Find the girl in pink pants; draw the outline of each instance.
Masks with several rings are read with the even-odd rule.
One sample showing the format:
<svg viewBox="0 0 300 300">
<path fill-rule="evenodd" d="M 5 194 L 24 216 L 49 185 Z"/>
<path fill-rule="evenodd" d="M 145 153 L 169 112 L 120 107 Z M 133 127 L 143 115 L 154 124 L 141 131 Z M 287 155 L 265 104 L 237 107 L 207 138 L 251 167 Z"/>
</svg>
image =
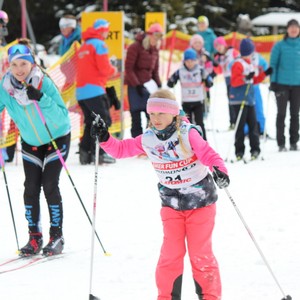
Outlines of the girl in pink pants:
<svg viewBox="0 0 300 300">
<path fill-rule="evenodd" d="M 158 300 L 180 300 L 184 258 L 187 246 L 192 268 L 197 294 L 200 300 L 221 300 L 221 285 L 218 264 L 213 254 L 211 242 L 216 210 L 217 193 L 213 179 L 208 169 L 213 171 L 213 167 L 217 168 L 214 174 L 215 183 L 221 188 L 229 186 L 229 179 L 226 168 L 222 159 L 201 136 L 201 129 L 185 121 L 185 119 L 179 116 L 179 107 L 174 95 L 169 90 L 159 90 L 151 95 L 147 103 L 147 112 L 150 117 L 149 127 L 144 133 L 137 137 L 120 141 L 109 135 L 106 125 L 102 119 L 92 126 L 92 135 L 97 136 L 103 149 L 115 158 L 124 158 L 146 153 L 150 160 L 159 179 L 158 188 L 162 204 L 161 215 L 163 224 L 164 236 L 161 252 L 156 271 L 156 281 L 158 289 Z"/>
</svg>

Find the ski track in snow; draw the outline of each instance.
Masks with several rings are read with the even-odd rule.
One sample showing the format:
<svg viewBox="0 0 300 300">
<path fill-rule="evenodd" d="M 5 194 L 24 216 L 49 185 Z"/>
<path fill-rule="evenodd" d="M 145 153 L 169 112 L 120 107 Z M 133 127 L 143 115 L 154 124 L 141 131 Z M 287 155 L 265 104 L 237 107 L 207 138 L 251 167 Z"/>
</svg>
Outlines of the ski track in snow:
<svg viewBox="0 0 300 300">
<path fill-rule="evenodd" d="M 162 228 L 160 218 L 160 202 L 156 188 L 157 178 L 148 160 L 144 159 L 130 158 L 117 161 L 115 165 L 99 167 L 97 198 L 97 210 L 96 229 L 106 250 L 112 256 L 105 256 L 97 240 L 95 242 L 92 294 L 104 300 L 156 300 L 155 270 L 162 240 Z M 300 299 L 299 281 L 300 277 L 300 202 L 299 198 L 300 158 L 299 152 L 278 153 L 275 140 L 269 140 L 262 146 L 265 161 L 258 160 L 246 165 L 242 163 L 227 163 L 231 181 L 228 189 L 251 230 L 285 293 L 290 294 L 294 300 Z M 17 271 L 0 275 L 0 299 L 9 300 L 24 299 L 60 300 L 67 299 L 80 300 L 87 299 L 89 294 L 90 268 L 91 227 L 66 173 L 62 170 L 60 187 L 64 203 L 64 216 L 65 256 L 61 259 L 46 262 Z M 228 197 L 224 191 L 219 190 L 216 224 L 213 240 L 214 251 L 219 263 L 223 287 L 223 300 L 281 300 L 283 296 L 260 256 Z M 211 110 L 205 124 L 207 129 L 219 129 L 218 133 L 212 130 L 207 131 L 209 143 L 225 158 L 233 140 L 233 132 L 221 132 L 228 128 L 228 111 L 225 84 L 219 80 L 212 91 Z M 20 153 L 18 156 L 18 164 L 7 164 L 5 168 L 21 247 L 27 242 L 28 237 L 23 205 L 23 184 L 24 178 Z M 92 213 L 94 188 L 94 166 L 80 166 L 77 153 L 78 141 L 74 140 L 72 144 L 67 164 L 71 176 L 91 217 Z M 0 174 L 0 237 L 1 241 L 0 262 L 15 256 L 16 244 L 3 176 Z M 273 94 L 268 101 L 267 85 L 261 85 L 267 119 L 268 134 L 274 138 L 276 109 Z M 182 300 L 196 300 L 188 256 L 186 256 Z M 44 243 L 48 241 L 49 218 L 43 194 L 41 202 Z M 232 145 L 230 156 L 234 158 L 234 149 Z M 246 148 L 249 156 L 248 138 L 246 139 Z M 179 95 L 180 91 L 177 87 L 174 92 Z"/>
</svg>

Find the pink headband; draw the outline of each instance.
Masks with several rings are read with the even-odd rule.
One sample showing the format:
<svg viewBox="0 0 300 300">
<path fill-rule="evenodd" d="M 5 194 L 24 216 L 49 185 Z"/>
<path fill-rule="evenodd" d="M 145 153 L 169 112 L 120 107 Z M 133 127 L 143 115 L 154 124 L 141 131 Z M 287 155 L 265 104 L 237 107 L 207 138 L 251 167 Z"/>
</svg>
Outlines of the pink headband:
<svg viewBox="0 0 300 300">
<path fill-rule="evenodd" d="M 165 98 L 149 98 L 147 104 L 147 113 L 149 114 L 153 112 L 169 113 L 170 114 L 175 115 L 179 115 L 179 107 L 178 103 L 174 100 L 169 99 Z"/>
</svg>

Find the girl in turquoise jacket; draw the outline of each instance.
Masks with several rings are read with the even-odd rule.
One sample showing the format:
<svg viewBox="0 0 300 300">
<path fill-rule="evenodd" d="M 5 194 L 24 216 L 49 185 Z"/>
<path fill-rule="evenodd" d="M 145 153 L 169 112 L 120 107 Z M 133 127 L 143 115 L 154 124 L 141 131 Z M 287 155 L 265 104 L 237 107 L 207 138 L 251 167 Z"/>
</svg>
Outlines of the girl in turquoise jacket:
<svg viewBox="0 0 300 300">
<path fill-rule="evenodd" d="M 9 63 L 10 67 L 0 83 L 0 112 L 6 108 L 10 116 L 16 124 L 20 132 L 21 140 L 23 165 L 25 174 L 24 193 L 25 215 L 28 222 L 29 234 L 29 241 L 20 251 L 20 255 L 25 256 L 36 254 L 41 251 L 43 242 L 40 220 L 40 205 L 39 201 L 41 188 L 42 186 L 49 209 L 50 219 L 50 241 L 43 249 L 44 255 L 51 255 L 61 253 L 64 243 L 62 232 L 62 223 L 63 217 L 62 200 L 58 186 L 62 165 L 52 144 L 54 140 L 64 160 L 68 157 L 70 142 L 70 122 L 67 109 L 54 83 L 36 64 L 29 48 L 24 45 L 18 44 L 8 48 Z M 41 114 L 44 118 L 50 132 L 48 132 L 43 122 Z"/>
</svg>

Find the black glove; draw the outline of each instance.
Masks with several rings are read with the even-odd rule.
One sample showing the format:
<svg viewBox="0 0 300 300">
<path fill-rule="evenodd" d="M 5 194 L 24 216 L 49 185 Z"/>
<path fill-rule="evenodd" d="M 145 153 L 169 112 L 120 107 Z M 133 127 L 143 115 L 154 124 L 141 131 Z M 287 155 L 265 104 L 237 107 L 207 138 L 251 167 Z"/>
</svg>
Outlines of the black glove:
<svg viewBox="0 0 300 300">
<path fill-rule="evenodd" d="M 250 80 L 254 77 L 255 73 L 254 71 L 252 72 L 249 73 L 249 74 L 245 76 L 246 80 Z"/>
<path fill-rule="evenodd" d="M 28 99 L 33 100 L 39 101 L 43 95 L 43 93 L 42 92 L 31 85 L 28 85 L 27 88 L 27 93 Z"/>
<path fill-rule="evenodd" d="M 214 67 L 218 67 L 219 66 L 219 62 L 214 59 L 212 60 L 213 64 Z"/>
<path fill-rule="evenodd" d="M 217 185 L 220 189 L 225 188 L 229 186 L 230 180 L 228 176 L 228 175 L 218 169 L 220 168 L 216 166 L 213 167 L 214 171 L 213 174 L 213 178 L 215 181 Z"/>
<path fill-rule="evenodd" d="M 96 137 L 98 138 L 99 142 L 105 142 L 109 139 L 110 135 L 109 136 L 108 128 L 106 124 L 102 118 L 98 115 L 94 114 L 94 116 L 96 116 L 94 121 L 93 121 L 90 133 L 93 138 L 96 139 Z"/>
<path fill-rule="evenodd" d="M 214 79 L 217 75 L 213 70 L 210 74 L 211 78 Z"/>
<path fill-rule="evenodd" d="M 169 80 L 167 83 L 167 85 L 168 87 L 173 88 L 175 84 L 173 81 Z"/>
<path fill-rule="evenodd" d="M 269 90 L 275 92 L 279 91 L 278 90 L 278 84 L 275 82 L 271 82 L 270 87 L 269 85 Z"/>
<path fill-rule="evenodd" d="M 121 104 L 117 96 L 114 86 L 110 86 L 112 87 L 106 87 L 106 93 L 110 101 L 110 107 L 113 106 L 114 106 L 115 110 L 119 110 L 121 106 Z"/>
<path fill-rule="evenodd" d="M 145 89 L 144 85 L 138 85 L 137 87 L 136 85 L 136 89 L 137 93 L 142 97 L 143 95 L 144 97 Z"/>
<path fill-rule="evenodd" d="M 211 77 L 209 75 L 205 80 L 205 84 L 207 88 L 209 88 L 213 86 L 213 81 Z"/>
<path fill-rule="evenodd" d="M 270 67 L 264 71 L 264 73 L 266 76 L 271 75 L 273 71 L 272 67 Z"/>
</svg>

